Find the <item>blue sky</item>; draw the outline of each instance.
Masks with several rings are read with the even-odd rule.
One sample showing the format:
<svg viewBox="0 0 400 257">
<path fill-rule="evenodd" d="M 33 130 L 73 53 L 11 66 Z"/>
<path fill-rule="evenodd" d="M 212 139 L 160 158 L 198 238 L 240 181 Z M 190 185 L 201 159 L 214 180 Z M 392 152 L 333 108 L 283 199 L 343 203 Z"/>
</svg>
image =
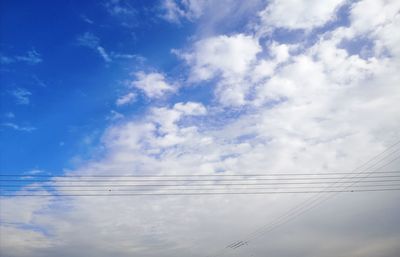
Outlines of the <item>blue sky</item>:
<svg viewBox="0 0 400 257">
<path fill-rule="evenodd" d="M 209 26 L 206 18 L 200 17 L 197 23 L 189 19 L 170 22 L 162 17 L 167 13 L 162 1 L 72 1 L 60 2 L 48 1 L 39 4 L 35 1 L 2 1 L 2 9 L 8 10 L 2 13 L 1 30 L 2 35 L 1 48 L 2 66 L 1 73 L 1 142 L 1 170 L 18 173 L 33 170 L 42 170 L 53 173 L 76 166 L 78 159 L 91 157 L 94 145 L 98 144 L 98 138 L 111 121 L 112 112 L 140 116 L 155 102 L 139 96 L 134 103 L 126 107 L 119 108 L 115 104 L 115 99 L 126 91 L 126 82 L 132 79 L 132 73 L 141 70 L 160 71 L 174 78 L 184 80 L 188 70 L 171 50 L 184 48 L 197 38 L 224 33 L 231 34 L 240 31 L 252 31 L 247 26 L 255 18 L 241 13 L 230 19 L 229 23 L 217 20 Z M 192 100 L 207 103 L 212 101 L 212 88 L 206 87 L 184 87 L 179 93 L 161 101 L 169 103 Z M 274 33 L 260 40 L 267 42 L 272 40 L 283 43 L 295 43 L 300 41 L 313 40 L 316 34 L 312 33 L 306 36 L 302 30 L 291 31 L 286 28 L 277 28 Z M 337 26 L 344 23 L 347 17 L 344 13 L 348 8 L 347 4 L 338 11 L 338 19 L 328 23 L 325 27 Z M 253 10 L 262 7 L 262 1 L 253 1 L 248 10 Z M 212 81 L 202 81 L 205 84 L 216 83 Z M 98 47 L 102 48 L 105 56 L 99 52 Z M 41 151 L 35 150 L 40 145 Z"/>
<path fill-rule="evenodd" d="M 109 122 L 110 110 L 115 109 L 115 100 L 124 89 L 124 81 L 131 78 L 131 73 L 141 68 L 160 70 L 172 72 L 177 64 L 176 57 L 170 53 L 170 49 L 184 45 L 187 36 L 195 27 L 189 23 L 176 26 L 156 17 L 162 13 L 156 1 L 138 1 L 121 6 L 126 13 L 121 16 L 113 13 L 107 2 L 87 1 L 48 2 L 39 4 L 35 1 L 2 1 L 3 12 L 1 19 L 1 57 L 14 60 L 9 62 L 3 60 L 1 72 L 1 125 L 1 169 L 13 172 L 20 172 L 35 169 L 50 171 L 59 171 L 66 167 L 74 167 L 73 158 L 78 154 L 90 154 L 91 144 L 96 142 L 99 135 Z M 109 55 L 119 55 L 123 57 L 109 57 L 113 60 L 106 61 L 95 49 L 81 44 L 79 38 L 86 34 L 92 36 L 95 44 L 101 45 Z M 146 99 L 139 99 L 135 104 L 118 111 L 140 115 L 149 103 Z M 18 60 L 18 56 L 27 58 L 32 53 L 31 59 Z M 4 124 L 16 124 L 18 129 Z M 82 143 L 90 137 L 90 142 Z"/>
<path fill-rule="evenodd" d="M 107 197 L 80 197 L 68 191 L 62 176 L 76 175 L 74 188 L 79 190 L 85 176 L 154 175 L 233 175 L 245 178 L 250 174 L 273 175 L 348 172 L 386 149 L 400 139 L 400 33 L 400 2 L 395 0 L 167 0 L 35 1 L 2 0 L 0 6 L 0 173 L 49 175 L 47 182 L 16 181 L 21 185 L 0 196 L 0 247 L 6 257 L 97 256 L 199 257 L 212 256 L 228 243 L 242 238 L 308 198 L 303 194 L 235 196 Z M 243 248 L 225 250 L 226 256 L 264 256 L 267 251 L 276 256 L 322 257 L 341 256 L 390 257 L 398 255 L 400 237 L 398 191 L 339 195 L 285 226 L 259 237 Z M 400 168 L 397 144 L 384 154 L 381 160 L 365 166 L 364 172 L 397 172 Z M 18 194 L 39 194 L 38 197 L 23 197 Z M 131 186 L 115 185 L 129 191 Z M 155 187 L 149 191 L 166 193 Z M 101 185 L 99 191 L 111 192 Z"/>
</svg>

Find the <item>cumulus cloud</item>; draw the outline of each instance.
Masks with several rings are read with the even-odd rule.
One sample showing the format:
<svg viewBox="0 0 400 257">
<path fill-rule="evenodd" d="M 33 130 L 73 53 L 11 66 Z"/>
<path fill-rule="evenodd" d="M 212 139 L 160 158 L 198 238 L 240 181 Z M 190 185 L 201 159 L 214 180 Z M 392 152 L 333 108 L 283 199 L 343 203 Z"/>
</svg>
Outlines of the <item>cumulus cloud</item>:
<svg viewBox="0 0 400 257">
<path fill-rule="evenodd" d="M 143 91 L 146 96 L 150 98 L 159 98 L 168 93 L 175 92 L 176 87 L 168 83 L 164 75 L 160 73 L 154 72 L 146 73 L 141 71 L 136 73 L 136 79 L 130 84 L 134 87 Z"/>
<path fill-rule="evenodd" d="M 400 39 L 398 35 L 393 33 L 400 22 L 399 12 L 400 10 L 400 4 L 396 1 L 385 1 L 381 0 L 377 1 L 360 1 L 352 5 L 350 16 L 352 26 L 338 29 L 333 33 L 337 41 L 346 40 L 356 40 L 360 38 L 367 38 L 372 41 L 373 44 L 372 55 L 383 55 L 387 54 L 399 56 L 400 54 L 400 48 L 398 43 Z M 374 20 L 370 18 L 374 16 Z"/>
<path fill-rule="evenodd" d="M 214 35 L 218 34 L 218 31 L 243 25 L 253 18 L 254 14 L 259 8 L 265 4 L 265 0 L 249 0 L 245 1 L 229 0 L 221 0 L 217 1 L 207 0 L 162 0 L 161 17 L 170 22 L 180 24 L 186 21 L 193 22 L 196 26 L 199 33 L 203 35 Z"/>
<path fill-rule="evenodd" d="M 179 23 L 182 19 L 186 19 L 192 21 L 198 18 L 203 15 L 204 11 L 212 2 L 208 0 L 164 0 L 162 3 L 163 14 L 162 17 L 168 21 L 175 23 Z"/>
<path fill-rule="evenodd" d="M 351 23 L 348 27 L 340 27 L 321 33 L 312 45 L 293 46 L 271 41 L 261 41 L 255 36 L 242 34 L 224 35 L 202 39 L 179 53 L 190 68 L 188 81 L 199 83 L 203 81 L 215 81 L 214 93 L 218 101 L 209 106 L 196 102 L 181 102 L 150 108 L 146 115 L 139 119 L 122 118 L 120 123 L 110 125 L 101 138 L 101 158 L 89 160 L 69 173 L 78 175 L 137 174 L 214 174 L 218 172 L 242 174 L 288 171 L 298 172 L 349 171 L 393 143 L 399 137 L 400 115 L 398 104 L 400 100 L 397 46 L 398 40 L 394 29 L 398 21 L 396 15 L 383 14 L 385 19 L 359 35 L 358 9 L 370 2 L 366 0 L 353 3 L 350 9 Z M 2 248 L 6 256 L 41 256 L 128 256 L 199 256 L 211 255 L 233 241 L 284 214 L 286 210 L 308 198 L 304 195 L 276 196 L 195 197 L 111 198 L 71 197 L 66 201 L 41 198 L 24 203 L 19 197 L 3 197 L 9 211 L 5 214 L 2 207 L 2 239 L 7 232 L 13 235 Z M 399 254 L 399 222 L 398 193 L 366 194 L 342 194 L 327 201 L 325 205 L 293 220 L 290 226 L 283 226 L 237 250 L 227 252 L 227 256 L 246 255 L 262 256 L 267 250 L 275 256 L 394 256 Z M 152 99 L 176 90 L 161 73 L 140 73 L 132 84 Z M 352 53 L 342 46 L 343 40 L 355 40 L 360 35 L 365 35 L 367 39 L 390 54 L 374 51 L 372 56 L 365 58 L 360 52 Z M 324 15 L 310 20 L 295 16 L 301 27 L 307 26 L 311 29 L 326 22 L 340 3 L 335 1 Z M 398 160 L 385 168 L 389 170 L 398 169 L 400 164 Z M 385 8 L 392 5 L 393 1 L 380 2 Z M 244 110 L 229 109 L 233 105 Z M 17 251 L 19 245 L 25 252 Z M 284 26 L 292 26 L 289 20 Z"/>
<path fill-rule="evenodd" d="M 248 86 L 242 79 L 247 75 L 252 64 L 256 61 L 258 52 L 261 52 L 261 48 L 257 40 L 251 36 L 243 34 L 237 34 L 230 36 L 225 35 L 203 39 L 195 43 L 191 52 L 176 52 L 190 67 L 190 73 L 188 81 L 192 83 L 197 83 L 215 78 L 221 78 L 219 84 L 217 84 L 215 93 L 223 104 L 228 105 L 243 105 L 246 97 L 245 92 Z"/>
<path fill-rule="evenodd" d="M 197 81 L 208 80 L 214 76 L 220 74 L 227 77 L 238 75 L 241 75 L 247 71 L 250 65 L 256 58 L 256 56 L 261 50 L 259 43 L 253 37 L 241 34 L 230 36 L 225 36 L 225 35 L 209 38 L 196 42 L 193 50 L 189 53 L 178 53 L 191 67 L 191 81 Z"/>
<path fill-rule="evenodd" d="M 268 5 L 260 14 L 261 22 L 261 26 L 264 26 L 267 31 L 270 28 L 283 28 L 291 30 L 296 29 L 304 29 L 309 30 L 323 25 L 329 21 L 335 18 L 335 13 L 339 7 L 345 3 L 345 0 L 330 0 L 322 2 L 317 0 L 308 1 L 310 0 L 273 0 Z"/>
</svg>

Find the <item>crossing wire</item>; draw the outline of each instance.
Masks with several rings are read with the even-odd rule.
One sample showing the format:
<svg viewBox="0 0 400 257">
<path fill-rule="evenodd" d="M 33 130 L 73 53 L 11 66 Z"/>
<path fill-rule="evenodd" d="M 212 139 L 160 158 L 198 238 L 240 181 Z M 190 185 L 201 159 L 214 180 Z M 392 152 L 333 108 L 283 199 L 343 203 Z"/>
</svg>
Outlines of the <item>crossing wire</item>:
<svg viewBox="0 0 400 257">
<path fill-rule="evenodd" d="M 336 192 L 328 192 L 332 190 L 325 190 L 325 194 L 322 192 L 314 197 L 316 198 L 310 198 L 311 200 L 308 204 L 306 199 L 305 203 L 310 207 L 307 209 L 307 205 L 304 207 L 300 205 L 295 207 L 295 212 L 285 216 L 282 221 L 279 220 L 271 225 L 266 228 L 262 229 L 258 229 L 258 230 L 250 234 L 251 236 L 246 240 L 242 240 L 234 243 L 227 246 L 229 248 L 236 249 L 243 246 L 248 245 L 249 241 L 259 237 L 268 232 L 270 232 L 280 226 L 285 224 L 304 213 L 316 207 L 326 201 L 333 196 Z M 378 164 L 389 156 L 393 155 L 395 153 L 400 149 L 398 149 L 381 159 L 376 163 L 371 166 L 373 167 Z M 400 158 L 400 156 L 398 156 L 377 169 L 383 168 L 396 160 Z M 361 181 L 356 181 L 351 183 L 351 185 L 346 185 L 345 188 L 346 190 L 350 186 Z M 324 199 L 321 197 L 326 196 L 326 193 L 334 193 L 329 195 Z M 332 187 L 330 186 L 327 188 L 329 189 Z M 284 219 L 288 217 L 287 221 Z M 344 183 L 343 181 L 339 183 Z"/>
<path fill-rule="evenodd" d="M 236 249 L 243 246 L 247 245 L 250 241 L 270 231 L 272 226 L 273 229 L 275 229 L 279 226 L 283 225 L 295 218 L 314 208 L 323 202 L 327 200 L 335 194 L 340 192 L 331 192 L 330 187 L 328 187 L 324 190 L 291 209 L 283 215 L 279 217 L 274 221 L 263 226 L 249 234 L 246 239 L 240 240 L 229 244 L 224 248 L 217 252 L 214 256 L 219 256 L 225 252 L 226 252 L 226 249 Z M 399 140 L 386 149 L 355 169 L 353 172 L 357 172 L 356 175 L 351 178 L 356 178 L 357 175 L 368 174 L 372 174 L 372 172 L 365 172 L 368 170 L 376 166 L 383 161 L 400 150 L 400 149 L 395 150 L 385 156 L 386 153 L 397 146 L 400 142 Z M 387 166 L 392 163 L 396 160 L 400 158 L 400 156 L 398 156 L 386 163 L 375 169 L 374 172 Z M 354 182 L 344 187 L 347 188 L 357 183 L 359 183 L 363 180 L 359 180 Z M 348 179 L 347 173 L 341 180 Z M 325 200 L 321 197 L 328 195 L 328 196 Z M 370 165 L 369 164 L 376 160 L 378 161 Z M 342 182 L 338 181 L 339 184 L 344 183 L 342 180 Z M 383 158 L 379 158 L 383 155 Z M 368 165 L 368 167 L 363 168 Z M 319 203 L 318 201 L 322 199 Z M 362 170 L 359 172 L 356 171 Z"/>
</svg>

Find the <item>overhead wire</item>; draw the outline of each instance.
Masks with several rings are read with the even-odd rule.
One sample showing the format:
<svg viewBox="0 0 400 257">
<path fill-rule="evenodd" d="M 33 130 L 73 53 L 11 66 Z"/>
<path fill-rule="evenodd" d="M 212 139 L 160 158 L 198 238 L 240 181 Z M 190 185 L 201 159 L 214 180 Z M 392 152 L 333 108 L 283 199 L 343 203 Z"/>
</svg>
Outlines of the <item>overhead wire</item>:
<svg viewBox="0 0 400 257">
<path fill-rule="evenodd" d="M 248 244 L 252 240 L 268 232 L 273 228 L 274 229 L 284 224 L 317 206 L 324 201 L 320 201 L 322 197 L 327 195 L 332 197 L 335 194 L 340 192 L 333 192 L 330 189 L 333 185 L 329 185 L 326 189 L 319 192 L 315 195 L 291 209 L 283 215 L 271 222 L 266 224 L 247 235 L 246 237 L 241 240 L 235 241 L 229 244 L 224 248 L 217 252 L 214 256 L 218 256 L 226 251 L 226 249 L 236 249 Z M 390 152 L 390 150 L 396 147 L 400 142 L 399 140 L 386 149 L 355 169 L 351 172 L 356 175 L 349 178 L 351 179 L 357 178 L 357 175 L 368 174 L 370 175 L 371 172 L 364 172 L 367 170 L 372 168 L 376 166 L 380 163 L 400 150 L 400 149 L 396 149 Z M 334 184 L 334 185 L 339 184 L 339 185 L 345 183 L 345 188 L 349 188 L 350 186 L 354 186 L 354 184 L 362 182 L 362 178 L 357 180 L 349 183 L 342 180 L 349 179 L 347 174 Z M 396 160 L 400 158 L 400 156 L 397 156 L 379 167 L 374 169 L 374 173 L 375 172 L 387 166 L 392 163 Z M 370 165 L 370 163 L 376 160 L 376 162 Z M 389 150 L 389 154 L 385 155 Z M 330 198 L 329 196 L 325 201 Z M 383 158 L 379 158 L 383 155 Z M 360 170 L 362 172 L 356 172 Z"/>
<path fill-rule="evenodd" d="M 56 175 L 34 174 L 24 174 L 24 171 L 17 174 L 4 173 L 4 171 L 0 172 L 0 177 L 10 177 L 33 178 L 37 177 L 40 178 L 99 178 L 147 178 L 145 177 L 153 178 L 168 177 L 166 178 L 177 177 L 251 177 L 282 176 L 319 176 L 342 175 L 352 175 L 355 173 L 354 171 L 350 172 L 327 172 L 289 173 L 285 173 L 267 170 L 264 170 L 265 173 L 249 173 L 235 174 L 227 174 L 225 173 L 217 174 L 164 174 L 154 175 L 150 174 L 120 175 L 116 174 L 110 175 L 99 174 L 85 175 L 67 175 Z M 398 173 L 400 170 L 392 170 L 390 171 L 384 171 L 376 172 L 374 173 L 385 174 Z M 107 171 L 110 172 L 116 172 L 114 171 Z M 235 171 L 238 172 L 244 172 L 242 171 Z"/>
<path fill-rule="evenodd" d="M 228 245 L 228 248 L 236 249 L 243 246 L 248 245 L 249 241 L 259 237 L 264 234 L 273 230 L 280 226 L 281 226 L 289 222 L 295 218 L 312 209 L 332 197 L 336 192 L 331 192 L 332 185 L 330 185 L 325 192 L 321 192 L 307 200 L 301 204 L 290 210 L 295 210 L 284 216 L 282 221 L 278 218 L 277 222 L 274 223 L 265 228 L 259 229 L 249 235 L 251 235 L 247 240 L 243 241 L 236 242 L 233 244 Z M 376 162 L 369 167 L 370 168 L 375 166 L 387 158 L 395 153 L 400 150 L 399 148 Z M 400 158 L 399 155 L 382 166 L 377 169 L 380 169 L 388 165 L 396 160 Z M 352 185 L 356 183 L 360 183 L 362 181 L 354 181 L 344 187 L 346 189 Z M 341 181 L 343 182 L 338 181 L 339 184 L 347 183 L 347 181 Z M 362 168 L 365 164 L 361 166 L 358 168 Z M 325 193 L 334 193 L 329 195 Z M 324 199 L 323 198 L 324 196 L 328 196 Z M 362 170 L 359 174 L 363 173 Z M 302 206 L 305 202 L 306 205 Z M 350 178 L 355 178 L 354 176 Z"/>
<path fill-rule="evenodd" d="M 149 194 L 141 193 L 117 194 L 54 194 L 21 194 L 11 195 L 14 197 L 92 197 L 97 197 L 102 196 L 106 197 L 113 196 L 188 196 L 193 195 L 191 196 L 200 195 L 255 195 L 278 194 L 311 194 L 324 192 L 327 193 L 339 193 L 352 192 L 350 193 L 359 192 L 372 192 L 395 191 L 400 191 L 400 188 L 386 188 L 384 189 L 371 189 L 349 190 L 341 190 L 319 191 L 271 191 L 265 192 L 267 191 L 257 192 L 215 192 L 207 193 L 209 192 L 191 193 L 147 193 Z M 4 194 L 0 196 L 5 196 Z"/>
<path fill-rule="evenodd" d="M 229 179 L 213 180 L 207 179 L 193 180 L 173 179 L 161 180 L 163 179 L 127 180 L 104 179 L 98 180 L 87 179 L 79 180 L 50 180 L 2 179 L 0 177 L 0 192 L 3 196 L 7 192 L 14 192 L 18 189 L 33 192 L 45 189 L 52 192 L 60 191 L 65 192 L 133 192 L 142 191 L 146 192 L 185 191 L 212 191 L 223 190 L 228 191 L 237 190 L 254 192 L 254 190 L 283 190 L 302 189 L 306 190 L 317 189 L 324 189 L 323 185 L 327 185 L 331 184 L 330 188 L 336 188 L 337 180 L 337 176 L 333 177 L 320 176 L 305 177 L 300 178 L 295 176 L 289 177 L 284 178 L 280 177 L 276 178 Z M 370 171 L 369 177 L 356 177 L 364 179 L 359 183 L 365 183 L 356 188 L 363 188 L 374 189 L 398 185 L 393 183 L 400 181 L 399 179 L 393 179 L 400 177 L 399 175 L 387 175 L 385 172 L 378 172 Z M 20 185 L 22 184 L 2 184 L 2 182 L 17 182 L 21 183 L 34 182 L 37 184 Z M 146 184 L 149 182 L 168 182 L 163 184 Z M 242 181 L 251 183 L 222 183 L 221 182 L 231 182 Z M 342 183 L 351 183 L 355 182 L 348 179 L 349 180 Z M 132 184 L 125 184 L 136 181 L 140 183 Z M 258 181 L 271 181 L 268 183 L 261 183 Z M 107 184 L 97 184 L 99 181 Z M 201 182 L 215 182 L 205 184 Z M 239 188 L 236 186 L 246 186 Z M 390 171 L 391 174 L 395 172 Z"/>
<path fill-rule="evenodd" d="M 308 182 L 281 182 L 259 183 L 218 183 L 210 184 L 212 183 L 204 184 L 203 183 L 197 184 L 142 184 L 138 183 L 134 184 L 76 184 L 69 184 L 69 185 L 53 183 L 54 184 L 43 184 L 33 185 L 33 186 L 45 188 L 60 188 L 97 187 L 194 187 L 192 186 L 202 187 L 213 186 L 211 187 L 226 186 L 255 186 L 278 185 L 304 185 L 327 184 L 337 184 L 337 181 L 312 181 Z M 357 183 L 372 183 L 395 182 L 399 182 L 400 179 L 377 179 L 373 180 L 365 180 Z M 1 187 L 12 187 L 14 188 L 22 186 L 18 184 L 5 184 L 0 186 Z M 339 183 L 351 184 L 355 181 L 344 181 Z M 32 187 L 32 185 L 28 185 L 27 187 Z"/>
<path fill-rule="evenodd" d="M 175 180 L 177 179 L 108 179 L 110 180 L 102 179 L 80 179 L 66 180 L 61 177 L 56 177 L 51 180 L 29 179 L 0 179 L 0 183 L 3 182 L 54 182 L 58 183 L 77 182 L 219 182 L 224 181 L 222 182 L 231 181 L 273 181 L 277 180 L 279 181 L 302 180 L 329 180 L 340 179 L 336 177 L 327 177 L 312 177 L 304 178 L 306 177 L 298 178 L 300 177 L 288 178 L 254 178 L 232 179 L 226 179 L 226 178 L 218 180 L 214 179 L 195 179 L 185 180 L 181 179 Z M 400 178 L 400 174 L 395 175 L 382 175 L 368 176 L 364 178 Z"/>
<path fill-rule="evenodd" d="M 224 190 L 222 189 L 229 190 L 251 190 L 266 189 L 270 190 L 289 189 L 326 189 L 326 186 L 287 186 L 283 187 L 279 186 L 261 187 L 256 187 L 252 186 L 250 187 L 232 187 L 218 188 L 216 187 L 212 188 L 208 187 L 206 188 L 202 187 L 194 188 L 195 187 L 187 188 L 163 188 L 158 190 L 167 191 L 174 191 L 179 190 L 184 191 L 205 190 L 203 191 Z M 66 189 L 59 189 L 64 192 L 75 191 L 91 191 L 95 192 L 110 191 L 153 191 L 153 188 L 149 189 L 143 188 L 120 188 L 108 189 L 105 187 L 102 189 L 81 189 L 78 187 L 72 187 L 73 189 L 68 188 Z M 375 187 L 396 186 L 400 186 L 400 183 L 395 183 L 391 182 L 383 184 L 376 184 L 357 185 L 353 185 L 352 188 L 366 188 Z M 28 191 L 39 190 L 43 188 L 35 187 L 24 187 L 23 190 Z M 0 190 L 4 191 L 15 192 L 15 189 L 9 188 L 2 188 Z M 337 185 L 333 185 L 332 188 L 341 187 L 343 186 Z"/>
</svg>

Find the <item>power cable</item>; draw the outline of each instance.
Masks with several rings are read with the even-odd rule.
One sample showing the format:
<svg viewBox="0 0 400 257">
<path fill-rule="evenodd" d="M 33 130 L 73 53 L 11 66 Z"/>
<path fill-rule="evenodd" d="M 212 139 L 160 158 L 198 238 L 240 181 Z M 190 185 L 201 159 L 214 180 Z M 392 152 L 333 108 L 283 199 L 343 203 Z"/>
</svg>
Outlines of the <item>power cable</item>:
<svg viewBox="0 0 400 257">
<path fill-rule="evenodd" d="M 54 195 L 50 194 L 27 194 L 5 195 L 0 195 L 0 196 L 25 197 L 83 197 L 114 196 L 178 196 L 183 195 L 181 196 L 200 195 L 254 195 L 277 194 L 307 194 L 312 193 L 310 194 L 325 192 L 331 193 L 360 192 L 372 192 L 395 191 L 400 191 L 400 188 L 386 188 L 384 189 L 371 189 L 349 190 L 341 190 L 319 191 L 281 191 L 277 192 L 275 191 L 253 192 L 217 192 L 207 193 L 203 192 L 199 193 L 153 193 L 147 194 L 141 193 L 119 194 L 58 194 Z"/>
<path fill-rule="evenodd" d="M 326 191 L 322 191 L 315 196 L 310 198 L 298 205 L 291 209 L 285 214 L 283 216 L 279 217 L 273 222 L 269 223 L 249 234 L 247 239 L 236 241 L 230 244 L 225 248 L 218 253 L 224 252 L 226 248 L 235 249 L 248 244 L 248 242 L 254 238 L 259 236 L 260 232 L 271 226 L 271 223 L 275 226 L 274 223 L 279 222 L 278 225 L 281 225 L 286 223 L 292 219 L 302 214 L 307 210 L 307 206 L 311 206 L 310 203 L 312 204 L 314 203 L 327 193 L 334 193 L 327 187 Z M 365 169 L 370 169 L 389 157 L 398 151 L 399 149 L 393 151 L 387 155 L 380 159 L 379 158 L 384 155 L 400 143 L 400 141 L 397 141 L 382 152 L 372 158 L 360 166 L 356 168 L 353 172 L 359 170 L 373 162 L 377 159 L 379 159 L 375 163 L 370 165 L 370 167 L 366 168 L 362 171 L 356 174 L 366 174 Z M 382 166 L 374 170 L 376 171 L 385 167 L 396 160 L 400 157 L 398 156 Z M 290 219 L 285 222 L 281 222 L 282 217 Z M 361 182 L 362 181 L 355 181 L 351 185 Z M 347 179 L 348 176 L 344 176 L 341 180 Z M 316 205 L 310 208 L 314 208 L 321 203 L 317 203 Z M 336 183 L 348 183 L 339 181 Z M 351 178 L 356 178 L 356 176 Z"/>
</svg>

